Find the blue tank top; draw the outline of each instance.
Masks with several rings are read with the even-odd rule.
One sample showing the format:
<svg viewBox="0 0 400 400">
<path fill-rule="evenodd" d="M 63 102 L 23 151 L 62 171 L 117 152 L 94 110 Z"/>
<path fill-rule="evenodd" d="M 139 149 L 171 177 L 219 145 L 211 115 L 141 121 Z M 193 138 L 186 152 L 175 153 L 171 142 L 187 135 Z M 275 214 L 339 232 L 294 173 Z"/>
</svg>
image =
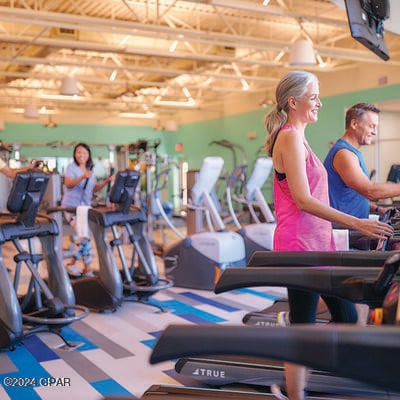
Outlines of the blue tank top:
<svg viewBox="0 0 400 400">
<path fill-rule="evenodd" d="M 370 202 L 368 199 L 346 185 L 342 179 L 333 167 L 333 159 L 338 150 L 346 149 L 354 153 L 358 157 L 360 166 L 367 177 L 368 175 L 368 171 L 360 151 L 343 139 L 339 139 L 332 147 L 325 158 L 324 165 L 327 171 L 328 177 L 329 197 L 331 206 L 336 209 L 359 218 L 368 218 L 370 210 Z"/>
</svg>

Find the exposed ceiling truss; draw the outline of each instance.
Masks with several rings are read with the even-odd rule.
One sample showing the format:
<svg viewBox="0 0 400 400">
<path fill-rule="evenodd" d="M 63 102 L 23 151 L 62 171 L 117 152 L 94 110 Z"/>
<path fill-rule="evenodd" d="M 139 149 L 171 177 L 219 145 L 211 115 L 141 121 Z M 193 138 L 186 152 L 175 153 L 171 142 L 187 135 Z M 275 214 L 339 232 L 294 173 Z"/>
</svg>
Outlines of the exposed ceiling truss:
<svg viewBox="0 0 400 400">
<path fill-rule="evenodd" d="M 382 60 L 351 38 L 345 11 L 329 0 L 271 0 L 266 7 L 261 0 L 147 0 L 42 0 L 0 1 L 0 109 L 7 113 L 19 115 L 27 103 L 34 103 L 65 120 L 72 122 L 91 112 L 107 118 L 117 118 L 122 113 L 142 114 L 150 119 L 164 119 L 178 116 L 184 121 L 184 113 L 198 113 L 204 115 L 224 115 L 228 99 L 239 99 L 244 92 L 253 94 L 257 101 L 268 95 L 287 66 L 290 46 L 297 38 L 306 37 L 313 41 L 319 63 L 310 70 L 329 72 L 350 67 L 356 63 L 382 64 Z M 59 95 L 60 82 L 66 76 L 74 76 L 79 83 L 80 95 L 74 98 Z M 390 66 L 400 66 L 400 43 L 396 34 L 386 33 L 386 40 L 391 49 Z"/>
</svg>

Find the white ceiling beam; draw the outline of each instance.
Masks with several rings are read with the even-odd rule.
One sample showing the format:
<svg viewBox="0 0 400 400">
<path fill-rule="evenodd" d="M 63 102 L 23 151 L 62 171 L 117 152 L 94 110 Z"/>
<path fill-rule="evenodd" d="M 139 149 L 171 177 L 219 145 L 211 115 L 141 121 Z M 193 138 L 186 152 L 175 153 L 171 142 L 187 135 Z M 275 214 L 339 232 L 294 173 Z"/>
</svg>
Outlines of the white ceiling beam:
<svg viewBox="0 0 400 400">
<path fill-rule="evenodd" d="M 132 46 L 122 47 L 118 45 L 111 45 L 104 43 L 99 43 L 86 41 L 48 38 L 36 38 L 33 43 L 37 46 L 60 48 L 70 48 L 89 51 L 93 51 L 101 53 L 116 53 L 130 55 L 138 55 L 160 57 L 198 61 L 213 62 L 227 64 L 234 62 L 241 65 L 258 65 L 264 67 L 278 67 L 284 64 L 271 61 L 267 61 L 256 59 L 248 59 L 240 57 L 195 54 L 188 52 L 179 51 L 172 53 L 167 51 L 154 48 L 148 49 Z M 352 50 L 330 46 L 319 46 L 314 44 L 314 48 L 318 51 L 321 56 L 334 58 L 343 60 L 373 63 L 380 63 L 383 61 L 374 54 L 367 50 Z M 288 51 L 287 43 L 282 41 L 264 40 L 264 46 L 255 50 L 269 51 L 272 49 L 279 51 Z M 13 35 L 2 35 L 0 32 L 0 42 L 5 42 L 19 44 L 32 44 L 33 38 L 24 37 Z M 399 65 L 398 61 L 391 59 L 385 63 L 391 65 Z M 171 75 L 182 74 L 181 70 L 171 71 Z M 16 59 L 12 59 L 14 63 Z M 214 44 L 219 46 L 219 43 Z M 129 69 L 129 67 L 124 68 Z"/>
<path fill-rule="evenodd" d="M 234 61 L 239 64 L 248 65 L 258 65 L 268 67 L 279 65 L 271 61 L 253 59 L 249 60 L 242 57 L 234 57 L 226 55 L 223 56 L 191 53 L 191 52 L 176 51 L 172 53 L 167 50 L 152 48 L 146 48 L 135 46 L 127 46 L 111 45 L 103 42 L 101 43 L 87 41 L 49 38 L 38 38 L 34 40 L 32 38 L 13 35 L 4 35 L 0 33 L 0 42 L 5 42 L 17 44 L 31 45 L 47 47 L 75 49 L 105 53 L 113 53 L 131 55 L 140 55 L 150 57 L 163 57 L 171 59 L 175 59 L 199 61 L 221 63 L 225 64 Z M 269 51 L 273 47 L 277 49 L 287 48 L 287 42 L 270 41 Z M 258 50 L 268 50 L 264 46 Z M 214 45 L 220 45 L 218 42 Z"/>
<path fill-rule="evenodd" d="M 260 50 L 273 50 L 280 51 L 282 47 L 287 46 L 287 42 L 278 41 L 255 37 L 222 33 L 216 32 L 203 31 L 196 29 L 190 29 L 174 28 L 173 30 L 168 26 L 153 24 L 146 24 L 124 21 L 120 21 L 113 19 L 107 19 L 42 11 L 36 11 L 4 7 L 0 7 L 0 21 L 18 22 L 30 25 L 36 25 L 50 27 L 62 27 L 72 29 L 118 34 L 130 36 L 154 37 L 154 34 L 164 34 L 163 39 L 170 40 L 189 41 L 201 44 L 210 44 L 231 47 L 246 48 Z M 103 43 L 103 47 L 93 44 L 91 45 L 98 49 L 102 48 L 106 51 L 124 50 L 117 46 L 108 45 Z M 34 43 L 40 45 L 42 38 L 37 38 Z M 338 20 L 325 20 L 337 24 Z M 78 46 L 80 41 L 74 41 Z M 281 16 L 286 16 L 283 11 Z"/>
<path fill-rule="evenodd" d="M 114 65 L 107 67 L 98 63 L 93 63 L 85 62 L 85 67 L 89 67 L 95 69 L 118 70 L 122 70 L 126 69 L 130 71 L 163 75 L 178 76 L 188 74 L 192 76 L 198 76 L 217 79 L 235 81 L 240 81 L 241 78 L 251 81 L 269 83 L 275 83 L 277 79 L 266 76 L 256 76 L 243 74 L 240 78 L 234 74 L 230 74 L 196 71 L 192 70 L 188 71 L 180 69 L 143 67 L 135 66 L 129 66 L 119 67 Z M 72 61 L 66 58 L 58 59 L 46 59 L 30 57 L 19 57 L 15 59 L 0 58 L 0 62 L 7 62 L 24 65 L 55 65 L 60 66 L 79 67 L 83 66 L 80 61 Z M 30 73 L 7 71 L 0 71 L 0 76 L 13 76 L 23 78 L 31 77 Z M 40 78 L 40 73 L 35 75 L 35 79 L 48 79 L 49 75 L 44 72 Z M 104 84 L 110 85 L 118 83 L 115 81 L 104 80 Z M 150 86 L 157 86 L 157 82 L 153 82 Z M 138 80 L 138 84 L 145 86 L 145 84 Z M 79 74 L 75 77 L 79 78 Z M 59 79 L 62 79 L 61 74 Z"/>
<path fill-rule="evenodd" d="M 343 27 L 347 26 L 347 22 L 342 20 L 331 18 L 325 18 L 314 15 L 307 15 L 291 12 L 281 7 L 270 5 L 264 7 L 261 3 L 239 0 L 209 0 L 205 2 L 211 6 L 227 8 L 264 15 L 274 16 L 279 17 L 292 18 L 296 20 L 301 19 L 313 22 L 318 23 Z M 188 2 L 196 2 L 196 0 L 185 0 Z"/>
</svg>

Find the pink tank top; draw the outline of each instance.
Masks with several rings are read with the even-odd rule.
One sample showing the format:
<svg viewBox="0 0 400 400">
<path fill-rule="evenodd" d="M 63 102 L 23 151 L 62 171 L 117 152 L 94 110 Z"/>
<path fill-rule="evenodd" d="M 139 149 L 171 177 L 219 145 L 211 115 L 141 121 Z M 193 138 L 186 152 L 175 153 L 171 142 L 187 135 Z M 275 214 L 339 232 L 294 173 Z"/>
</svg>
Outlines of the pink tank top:
<svg viewBox="0 0 400 400">
<path fill-rule="evenodd" d="M 298 209 L 289 190 L 286 178 L 280 181 L 274 172 L 274 201 L 277 225 L 274 234 L 274 251 L 336 251 L 335 247 L 331 222 L 330 222 Z M 306 161 L 306 172 L 310 189 L 311 195 L 325 204 L 329 204 L 327 173 L 322 163 L 307 144 L 305 144 L 308 154 Z"/>
</svg>

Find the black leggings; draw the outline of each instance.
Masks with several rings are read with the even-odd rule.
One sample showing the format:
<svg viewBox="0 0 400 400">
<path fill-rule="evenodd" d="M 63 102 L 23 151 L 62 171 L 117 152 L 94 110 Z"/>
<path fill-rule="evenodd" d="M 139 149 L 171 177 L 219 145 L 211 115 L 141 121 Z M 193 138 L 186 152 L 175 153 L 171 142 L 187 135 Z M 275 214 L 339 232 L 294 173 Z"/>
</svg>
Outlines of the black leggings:
<svg viewBox="0 0 400 400">
<path fill-rule="evenodd" d="M 319 295 L 318 293 L 311 292 L 295 289 L 288 289 L 288 294 L 290 313 L 290 319 L 291 323 L 314 323 L 316 319 L 316 315 L 318 303 Z M 336 297 L 320 295 L 325 302 L 330 312 L 332 318 L 332 322 L 352 323 L 356 323 L 358 319 L 357 311 L 353 302 Z"/>
</svg>

